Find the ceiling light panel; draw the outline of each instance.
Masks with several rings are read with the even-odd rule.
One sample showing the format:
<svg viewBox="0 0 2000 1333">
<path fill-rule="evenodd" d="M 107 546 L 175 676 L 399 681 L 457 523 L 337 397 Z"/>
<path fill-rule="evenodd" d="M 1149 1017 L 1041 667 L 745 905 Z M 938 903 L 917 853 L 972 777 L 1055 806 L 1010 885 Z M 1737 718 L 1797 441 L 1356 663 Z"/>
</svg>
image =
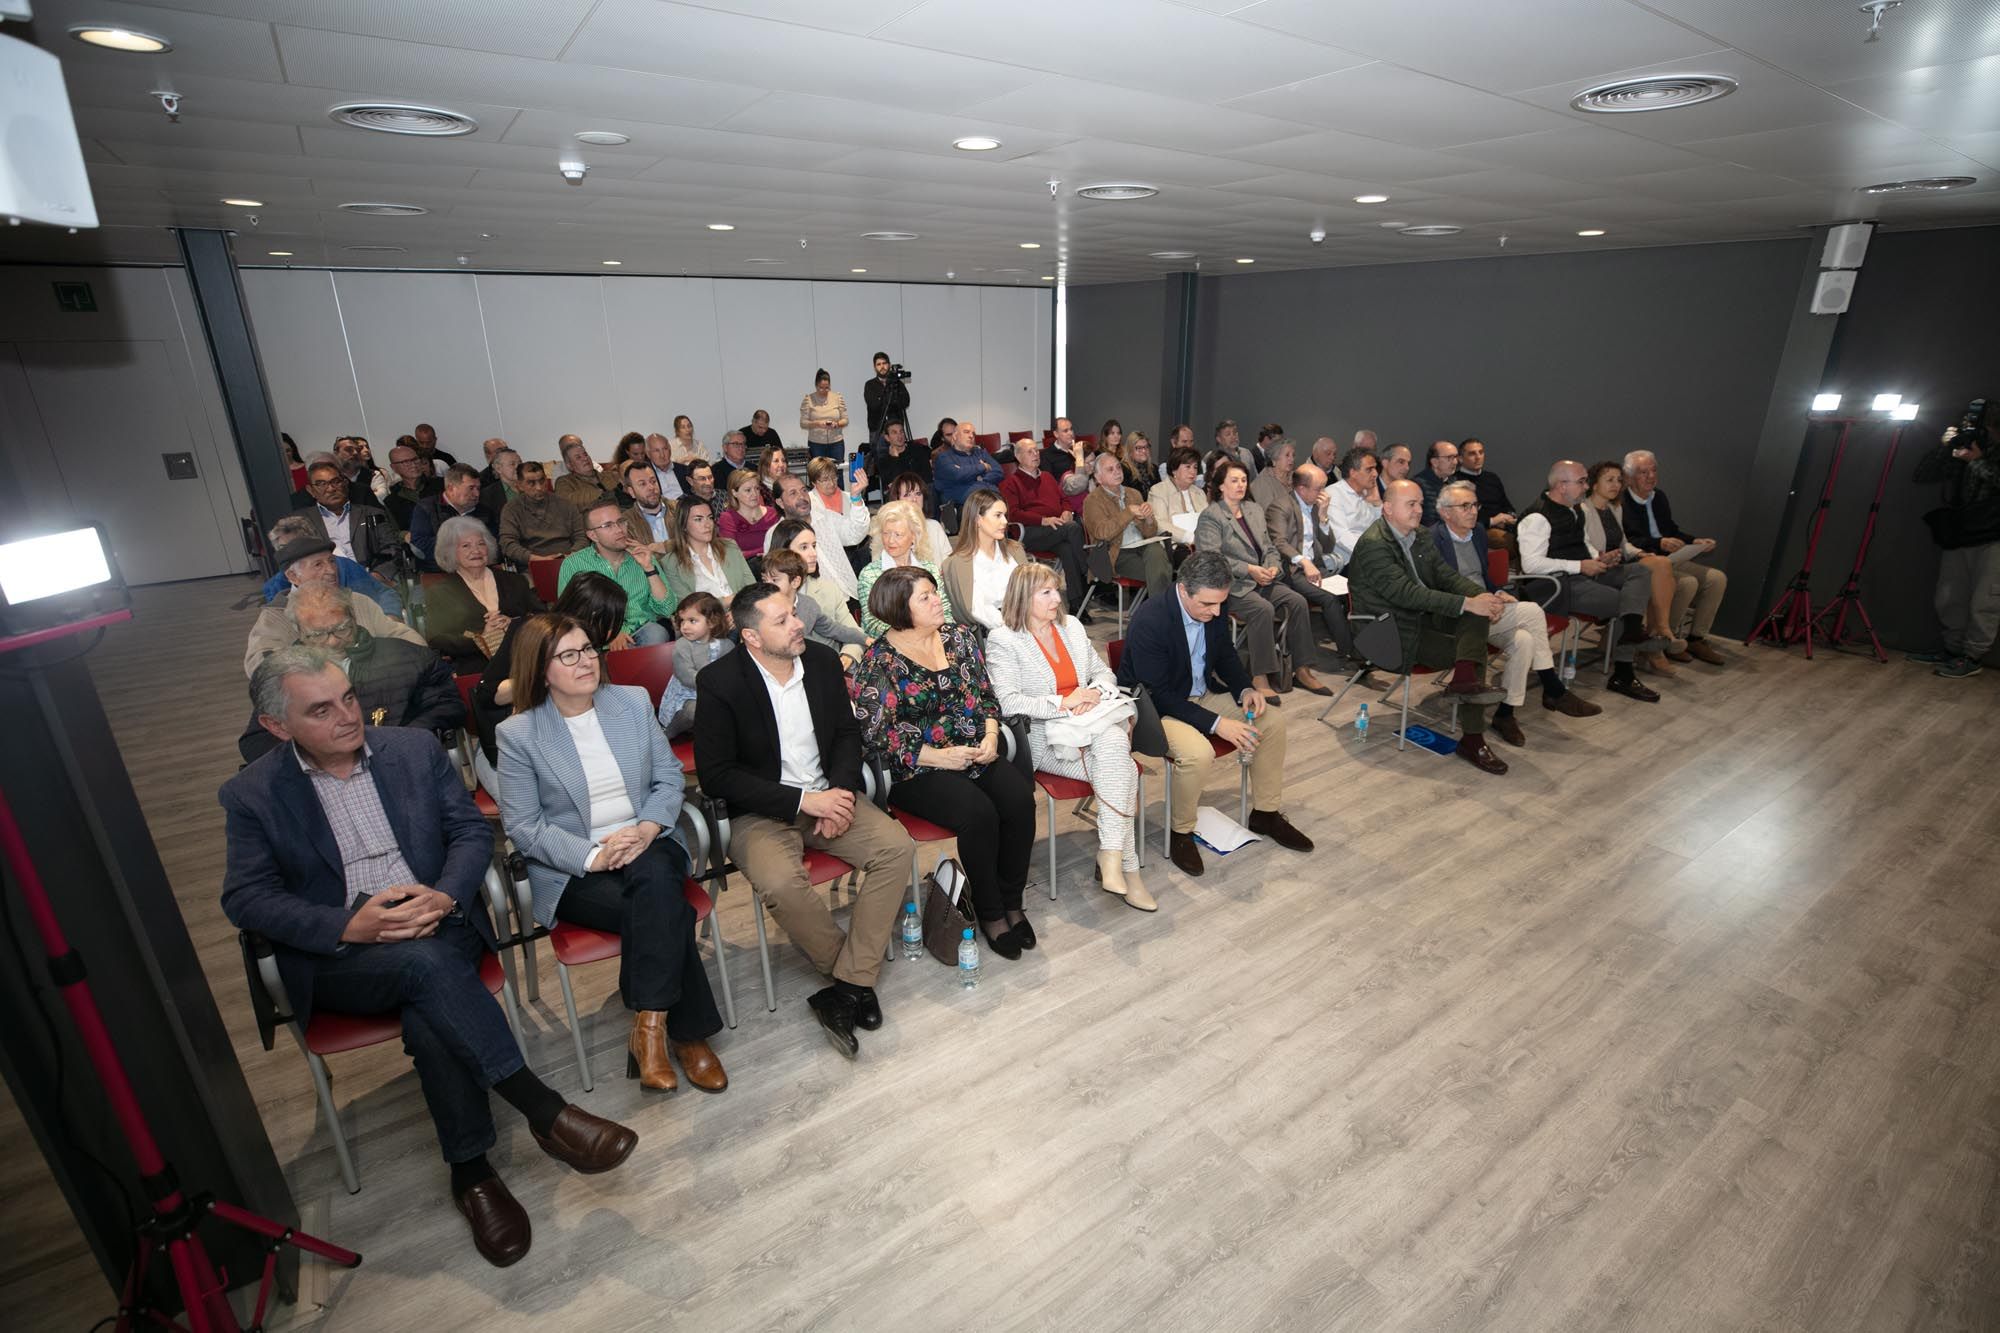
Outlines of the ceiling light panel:
<svg viewBox="0 0 2000 1333">
<path fill-rule="evenodd" d="M 405 203 L 380 202 L 349 202 L 338 205 L 341 211 L 360 215 L 390 217 L 404 217 L 424 215 L 429 211 L 427 207 Z"/>
<path fill-rule="evenodd" d="M 136 54 L 154 54 L 172 52 L 172 43 L 165 37 L 152 31 L 104 24 L 81 23 L 69 26 L 68 32 L 74 39 L 99 49 Z"/>
</svg>

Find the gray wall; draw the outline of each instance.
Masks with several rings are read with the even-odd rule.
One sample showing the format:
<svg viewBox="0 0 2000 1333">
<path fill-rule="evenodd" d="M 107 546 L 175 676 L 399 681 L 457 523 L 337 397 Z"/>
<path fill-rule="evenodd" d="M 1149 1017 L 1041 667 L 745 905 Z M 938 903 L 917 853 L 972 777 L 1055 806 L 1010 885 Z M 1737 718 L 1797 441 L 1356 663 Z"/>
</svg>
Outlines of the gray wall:
<svg viewBox="0 0 2000 1333">
<path fill-rule="evenodd" d="M 1128 432 L 1141 429 L 1158 444 L 1173 423 L 1157 421 L 1161 399 L 1163 344 L 1166 331 L 1166 291 L 1163 281 L 1078 287 L 1068 289 L 1068 410 L 1074 415 L 1079 433 L 1094 433 L 1106 418 L 1117 418 Z"/>
</svg>

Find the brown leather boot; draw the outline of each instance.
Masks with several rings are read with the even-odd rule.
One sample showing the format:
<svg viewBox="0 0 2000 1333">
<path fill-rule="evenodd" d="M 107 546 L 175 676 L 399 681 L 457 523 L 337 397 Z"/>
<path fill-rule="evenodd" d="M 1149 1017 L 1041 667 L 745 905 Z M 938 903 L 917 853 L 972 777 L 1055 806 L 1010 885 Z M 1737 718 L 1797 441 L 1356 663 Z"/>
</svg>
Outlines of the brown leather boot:
<svg viewBox="0 0 2000 1333">
<path fill-rule="evenodd" d="M 690 1083 L 702 1091 L 715 1093 L 725 1090 L 728 1084 L 727 1076 L 718 1058 L 704 1039 L 688 1042 L 672 1041 L 670 1045 Z"/>
<path fill-rule="evenodd" d="M 628 1043 L 627 1078 L 639 1078 L 643 1090 L 667 1092 L 677 1089 L 678 1080 L 668 1055 L 665 1034 L 667 1014 L 663 1011 L 640 1011 L 635 1013 Z"/>
</svg>

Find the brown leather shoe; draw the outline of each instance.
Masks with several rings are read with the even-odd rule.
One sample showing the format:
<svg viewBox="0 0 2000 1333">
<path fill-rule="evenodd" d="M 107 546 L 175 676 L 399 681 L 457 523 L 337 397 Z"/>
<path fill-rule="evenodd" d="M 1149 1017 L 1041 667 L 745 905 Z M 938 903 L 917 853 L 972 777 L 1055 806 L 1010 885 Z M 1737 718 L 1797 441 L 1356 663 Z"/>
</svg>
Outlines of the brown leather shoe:
<svg viewBox="0 0 2000 1333">
<path fill-rule="evenodd" d="M 1249 831 L 1268 838 L 1282 847 L 1299 852 L 1310 852 L 1315 849 L 1312 840 L 1289 822 L 1280 811 L 1252 811 L 1247 826 Z"/>
<path fill-rule="evenodd" d="M 1515 716 L 1509 715 L 1502 717 L 1495 716 L 1490 722 L 1490 729 L 1499 735 L 1503 741 L 1516 747 L 1525 747 L 1525 737 Z"/>
<path fill-rule="evenodd" d="M 483 1258 L 497 1268 L 515 1264 L 528 1253 L 531 1243 L 531 1224 L 524 1210 L 497 1175 L 471 1187 L 455 1198 L 456 1206 L 469 1223 L 475 1247 Z"/>
<path fill-rule="evenodd" d="M 1663 655 L 1670 661 L 1683 664 L 1691 663 L 1695 660 L 1692 654 L 1685 649 L 1676 651 L 1670 649 Z"/>
<path fill-rule="evenodd" d="M 1687 642 L 1687 652 L 1690 657 L 1710 665 L 1721 666 L 1726 665 L 1726 660 L 1718 650 L 1712 646 L 1706 638 L 1690 638 Z"/>
<path fill-rule="evenodd" d="M 1558 712 L 1568 716 L 1581 718 L 1596 716 L 1602 713 L 1602 707 L 1581 699 L 1574 691 L 1566 690 L 1563 694 L 1554 699 L 1544 696 L 1542 703 L 1545 709 Z"/>
<path fill-rule="evenodd" d="M 1605 687 L 1610 691 L 1641 702 L 1655 703 L 1660 702 L 1661 695 L 1636 679 L 1620 680 L 1615 678 Z"/>
<path fill-rule="evenodd" d="M 627 1078 L 639 1078 L 643 1090 L 671 1093 L 678 1087 L 678 1080 L 668 1056 L 665 1037 L 665 1011 L 640 1011 L 635 1013 L 628 1043 Z"/>
<path fill-rule="evenodd" d="M 638 1139 L 635 1132 L 615 1122 L 594 1115 L 570 1103 L 557 1117 L 546 1136 L 531 1131 L 537 1144 L 545 1153 L 584 1174 L 602 1173 L 618 1166 L 629 1156 Z"/>
<path fill-rule="evenodd" d="M 1169 844 L 1170 858 L 1176 867 L 1190 877 L 1200 877 L 1204 872 L 1204 866 L 1193 833 L 1170 832 Z"/>
<path fill-rule="evenodd" d="M 705 1092 L 718 1093 L 726 1089 L 729 1081 L 716 1055 L 704 1039 L 690 1042 L 674 1041 L 670 1043 L 674 1056 L 679 1060 L 690 1084 Z"/>
<path fill-rule="evenodd" d="M 1495 754 L 1482 739 L 1469 734 L 1459 741 L 1454 754 L 1485 772 L 1495 775 L 1504 775 L 1508 770 L 1508 765 Z"/>
</svg>

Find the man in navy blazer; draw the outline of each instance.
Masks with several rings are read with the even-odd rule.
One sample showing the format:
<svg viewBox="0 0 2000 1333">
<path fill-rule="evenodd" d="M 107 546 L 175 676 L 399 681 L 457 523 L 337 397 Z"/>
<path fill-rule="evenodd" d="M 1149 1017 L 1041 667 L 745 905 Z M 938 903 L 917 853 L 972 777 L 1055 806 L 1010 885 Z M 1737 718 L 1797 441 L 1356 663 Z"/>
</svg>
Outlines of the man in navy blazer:
<svg viewBox="0 0 2000 1333">
<path fill-rule="evenodd" d="M 542 1150 L 582 1172 L 605 1171 L 625 1160 L 637 1138 L 630 1130 L 568 1104 L 529 1070 L 502 1013 L 480 976 L 481 959 L 496 943 L 480 891 L 492 852 L 492 834 L 433 734 L 412 729 L 364 727 L 355 694 L 336 662 L 320 649 L 297 645 L 271 653 L 253 673 L 250 692 L 263 725 L 285 744 L 239 772 L 219 792 L 226 813 L 227 861 L 221 906 L 232 923 L 271 941 L 292 1010 L 303 1026 L 316 1006 L 364 1015 L 396 1009 L 452 1178 L 452 1193 L 482 1255 L 500 1267 L 526 1254 L 531 1236 L 528 1219 L 484 1156 L 496 1141 L 487 1088 L 522 1112 Z"/>
<path fill-rule="evenodd" d="M 1233 577 L 1220 552 L 1197 552 L 1181 564 L 1173 597 L 1147 599 L 1132 614 L 1118 668 L 1120 685 L 1145 687 L 1160 716 L 1171 763 L 1174 816 L 1169 842 L 1170 858 L 1186 875 L 1199 876 L 1205 870 L 1193 837 L 1201 791 L 1215 756 L 1210 736 L 1223 740 L 1248 754 L 1253 806 L 1248 829 L 1294 851 L 1311 852 L 1314 843 L 1280 813 L 1286 734 L 1275 696 L 1256 689 L 1234 648 L 1224 610 Z"/>
</svg>

